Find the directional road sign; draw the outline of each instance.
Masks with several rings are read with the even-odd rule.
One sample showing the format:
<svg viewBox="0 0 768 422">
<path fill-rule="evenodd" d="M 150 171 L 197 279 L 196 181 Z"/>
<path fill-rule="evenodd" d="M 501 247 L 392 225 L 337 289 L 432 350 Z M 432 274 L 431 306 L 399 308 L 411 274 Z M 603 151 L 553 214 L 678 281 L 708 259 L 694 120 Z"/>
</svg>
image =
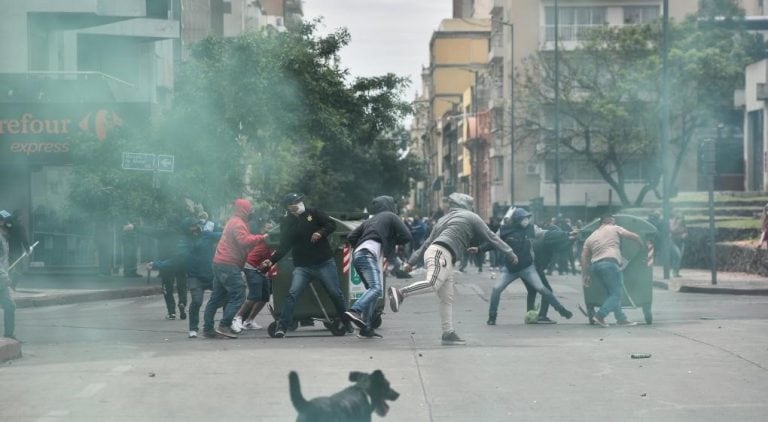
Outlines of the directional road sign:
<svg viewBox="0 0 768 422">
<path fill-rule="evenodd" d="M 155 154 L 133 153 L 124 152 L 122 159 L 122 169 L 129 170 L 151 171 L 155 170 Z"/>
<path fill-rule="evenodd" d="M 157 155 L 157 170 L 160 172 L 174 172 L 174 155 Z"/>
</svg>

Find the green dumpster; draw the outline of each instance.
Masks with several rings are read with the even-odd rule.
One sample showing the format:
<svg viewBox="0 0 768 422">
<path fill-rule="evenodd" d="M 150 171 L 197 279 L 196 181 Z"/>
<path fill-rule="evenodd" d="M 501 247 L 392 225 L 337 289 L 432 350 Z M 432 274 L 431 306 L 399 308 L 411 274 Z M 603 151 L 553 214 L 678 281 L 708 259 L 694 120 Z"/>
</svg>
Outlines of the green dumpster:
<svg viewBox="0 0 768 422">
<path fill-rule="evenodd" d="M 321 321 L 326 329 L 330 330 L 333 335 L 342 336 L 346 334 L 344 325 L 325 289 L 319 281 L 312 280 L 310 286 L 299 298 L 294 309 L 293 324 L 289 329 L 294 330 L 301 326 L 313 326 L 315 321 Z M 356 273 L 351 264 L 351 252 L 346 240 L 348 234 L 361 223 L 361 215 L 341 214 L 342 218 L 355 218 L 355 220 L 344 220 L 331 216 L 336 224 L 336 230 L 330 235 L 329 240 L 337 266 L 341 290 L 345 301 L 353 303 L 358 290 L 355 285 L 361 283 L 360 277 Z M 291 284 L 294 267 L 292 254 L 288 253 L 271 271 L 272 275 L 272 302 L 269 309 L 275 321 L 269 324 L 268 331 L 273 338 L 277 327 L 277 323 Z M 272 248 L 276 248 L 280 241 L 280 230 L 279 225 L 270 231 L 268 243 Z M 381 324 L 380 312 L 377 321 Z"/>
<path fill-rule="evenodd" d="M 622 266 L 625 290 L 622 299 L 622 307 L 627 308 L 641 308 L 643 312 L 646 323 L 651 324 L 653 319 L 652 314 L 653 279 L 653 251 L 651 242 L 656 232 L 656 228 L 644 219 L 629 215 L 618 214 L 614 216 L 616 224 L 639 235 L 646 247 L 641 247 L 637 242 L 621 239 Z M 586 308 L 585 312 L 591 325 L 597 308 L 607 299 L 607 290 L 599 283 L 592 283 L 589 287 L 583 287 Z M 583 241 L 600 226 L 600 220 L 598 219 L 583 227 L 580 235 Z"/>
</svg>

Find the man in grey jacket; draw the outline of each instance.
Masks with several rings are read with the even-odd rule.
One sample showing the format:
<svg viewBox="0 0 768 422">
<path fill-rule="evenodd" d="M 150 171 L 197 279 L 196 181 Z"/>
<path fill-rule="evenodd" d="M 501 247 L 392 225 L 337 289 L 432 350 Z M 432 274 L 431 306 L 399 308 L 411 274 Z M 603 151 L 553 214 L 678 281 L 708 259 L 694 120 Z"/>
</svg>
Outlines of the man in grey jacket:
<svg viewBox="0 0 768 422">
<path fill-rule="evenodd" d="M 506 255 L 507 259 L 513 263 L 517 263 L 517 257 L 510 246 L 493 233 L 479 216 L 472 211 L 474 199 L 470 196 L 460 193 L 452 193 L 447 199 L 449 210 L 447 214 L 440 219 L 431 232 L 429 237 L 418 250 L 414 252 L 405 268 L 407 272 L 423 257 L 426 273 L 426 280 L 413 283 L 401 289 L 390 287 L 389 292 L 390 306 L 393 312 L 397 312 L 405 297 L 430 291 L 435 291 L 439 297 L 443 345 L 461 345 L 466 343 L 455 333 L 452 316 L 454 296 L 453 268 L 455 263 L 461 259 L 473 243 L 477 244 L 488 242 Z"/>
</svg>

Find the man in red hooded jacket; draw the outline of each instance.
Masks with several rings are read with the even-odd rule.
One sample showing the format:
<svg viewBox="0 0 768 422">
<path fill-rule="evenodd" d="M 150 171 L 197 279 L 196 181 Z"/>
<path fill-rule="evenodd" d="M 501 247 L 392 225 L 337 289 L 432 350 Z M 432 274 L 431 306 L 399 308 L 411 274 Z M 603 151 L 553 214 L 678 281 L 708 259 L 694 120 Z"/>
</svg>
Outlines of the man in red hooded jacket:
<svg viewBox="0 0 768 422">
<path fill-rule="evenodd" d="M 260 235 L 254 235 L 249 232 L 247 221 L 252 209 L 251 203 L 246 199 L 237 199 L 234 203 L 233 215 L 226 223 L 213 260 L 213 268 L 214 276 L 212 293 L 204 311 L 204 336 L 214 339 L 218 335 L 229 338 L 237 338 L 238 331 L 232 330 L 232 321 L 244 300 L 245 292 L 245 285 L 242 272 L 249 251 L 259 242 L 265 238 Z M 224 306 L 223 315 L 214 331 L 214 317 L 218 308 Z"/>
</svg>

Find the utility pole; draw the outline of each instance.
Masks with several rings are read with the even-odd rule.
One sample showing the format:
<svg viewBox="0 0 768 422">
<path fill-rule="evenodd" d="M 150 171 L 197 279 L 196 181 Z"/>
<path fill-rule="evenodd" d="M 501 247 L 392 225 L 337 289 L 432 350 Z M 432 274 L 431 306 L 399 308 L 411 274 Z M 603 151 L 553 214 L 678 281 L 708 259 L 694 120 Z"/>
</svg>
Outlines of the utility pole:
<svg viewBox="0 0 768 422">
<path fill-rule="evenodd" d="M 510 206 L 515 206 L 515 99 L 515 76 L 514 45 L 514 24 L 508 23 L 507 25 L 510 31 L 510 96 L 511 100 L 510 105 L 510 151 Z"/>
<path fill-rule="evenodd" d="M 558 0 L 554 1 L 554 41 L 555 45 L 554 52 L 554 80 L 555 108 L 555 121 L 554 128 L 555 134 L 554 138 L 555 144 L 555 167 L 554 171 L 555 193 L 556 206 L 555 211 L 556 216 L 560 214 L 560 208 L 561 204 L 560 197 L 560 156 L 559 152 L 560 130 L 560 104 L 559 81 L 560 77 L 559 72 L 559 11 Z"/>
<path fill-rule="evenodd" d="M 662 82 L 662 91 L 661 140 L 659 153 L 662 169 L 663 182 L 662 199 L 663 220 L 661 238 L 663 269 L 663 278 L 668 280 L 670 277 L 670 243 L 669 229 L 670 215 L 670 173 L 668 155 L 670 130 L 669 125 L 669 76 L 668 63 L 669 41 L 669 0 L 663 0 L 663 23 L 662 31 L 663 35 L 662 46 L 663 63 Z"/>
</svg>

